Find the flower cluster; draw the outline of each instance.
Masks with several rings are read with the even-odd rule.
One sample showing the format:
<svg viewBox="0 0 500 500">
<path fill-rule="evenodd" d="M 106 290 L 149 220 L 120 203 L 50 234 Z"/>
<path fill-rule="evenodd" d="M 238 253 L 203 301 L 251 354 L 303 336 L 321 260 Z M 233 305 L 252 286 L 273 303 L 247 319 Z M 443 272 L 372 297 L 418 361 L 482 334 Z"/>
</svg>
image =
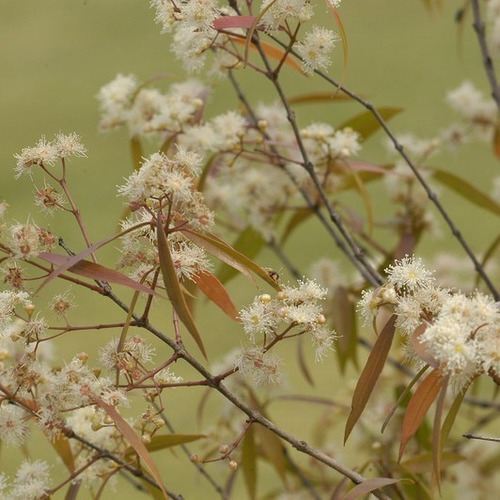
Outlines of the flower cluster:
<svg viewBox="0 0 500 500">
<path fill-rule="evenodd" d="M 386 269 L 387 283 L 380 288 L 370 292 L 365 292 L 359 306 L 365 320 L 373 319 L 383 307 L 392 309 L 397 317 L 396 325 L 404 336 L 408 339 L 410 355 L 440 370 L 443 375 L 449 375 L 457 390 L 461 390 L 475 377 L 486 374 L 497 378 L 500 373 L 500 309 L 491 297 L 477 292 L 469 296 L 462 293 L 441 287 L 437 284 L 432 271 L 427 270 L 420 258 L 407 256 Z"/>
<path fill-rule="evenodd" d="M 76 133 L 64 134 L 61 133 L 56 135 L 55 141 L 48 141 L 43 136 L 34 147 L 27 147 L 22 149 L 21 153 L 14 155 L 16 162 L 16 178 L 24 174 L 31 174 L 33 165 L 48 167 L 46 166 L 52 166 L 59 160 L 67 159 L 72 156 L 79 157 L 86 156 L 87 149 L 82 143 L 80 138 Z"/>
<path fill-rule="evenodd" d="M 314 347 L 316 360 L 322 360 L 332 348 L 336 335 L 326 324 L 326 320 L 319 302 L 325 298 L 327 291 L 312 280 L 299 281 L 297 287 L 283 286 L 273 299 L 270 294 L 262 294 L 256 297 L 250 305 L 240 311 L 240 317 L 249 346 L 245 348 L 238 358 L 235 364 L 242 373 L 252 375 L 255 381 L 259 383 L 268 382 L 276 382 L 279 378 L 279 358 L 269 355 L 267 351 L 278 341 L 304 334 L 309 334 Z M 261 342 L 265 347 L 257 347 Z"/>
<path fill-rule="evenodd" d="M 126 75 L 118 74 L 116 78 L 101 88 L 96 97 L 100 105 L 101 115 L 100 126 L 101 130 L 110 130 L 125 125 L 132 137 L 147 136 L 160 136 L 163 140 L 178 133 L 189 124 L 196 122 L 198 113 L 203 107 L 207 91 L 206 87 L 196 80 L 189 80 L 171 85 L 167 93 L 163 93 L 156 89 L 139 84 L 133 75 Z"/>
</svg>

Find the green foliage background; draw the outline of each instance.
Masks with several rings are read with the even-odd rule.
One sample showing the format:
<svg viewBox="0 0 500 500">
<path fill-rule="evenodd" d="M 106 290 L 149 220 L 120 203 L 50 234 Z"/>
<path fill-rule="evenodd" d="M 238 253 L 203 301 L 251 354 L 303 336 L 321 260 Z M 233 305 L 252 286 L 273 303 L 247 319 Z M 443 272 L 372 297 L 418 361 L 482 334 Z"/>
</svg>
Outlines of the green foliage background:
<svg viewBox="0 0 500 500">
<path fill-rule="evenodd" d="M 27 179 L 15 181 L 13 177 L 14 153 L 35 143 L 43 133 L 50 139 L 54 133 L 76 131 L 90 150 L 87 158 L 72 161 L 70 182 L 94 242 L 104 238 L 116 229 L 116 220 L 122 209 L 114 187 L 132 170 L 126 132 L 103 134 L 97 132 L 98 113 L 95 93 L 118 73 L 134 73 L 142 80 L 159 73 L 169 73 L 167 83 L 185 78 L 185 73 L 169 52 L 167 35 L 161 35 L 147 0 L 2 0 L 0 8 L 0 198 L 9 201 L 13 218 L 24 222 L 30 212 L 39 224 L 47 224 L 61 232 L 60 220 L 64 225 L 70 219 L 57 217 L 45 222 L 32 205 L 33 189 Z M 442 11 L 430 15 L 419 1 L 383 0 L 346 0 L 339 10 L 348 36 L 349 61 L 344 84 L 378 105 L 401 106 L 406 110 L 391 122 L 393 130 L 430 137 L 451 121 L 452 114 L 444 102 L 445 92 L 456 87 L 467 77 L 487 92 L 487 88 L 476 41 L 467 18 L 461 39 L 454 18 L 454 10 L 462 6 L 462 2 L 447 1 Z M 469 178 L 489 193 L 489 180 L 499 167 L 488 146 L 467 145 L 458 155 L 449 154 L 437 157 L 433 163 Z M 180 458 L 180 452 L 166 452 L 160 462 L 167 487 L 195 499 L 202 487 L 206 499 L 213 493 L 201 477 Z M 489 215 L 444 192 L 444 200 L 472 247 L 482 249 L 485 233 L 492 232 L 495 223 Z M 336 255 L 337 250 L 313 225 L 290 239 L 287 248 L 297 267 L 306 273 L 313 258 Z M 240 342 L 240 332 L 215 313 L 202 324 L 211 360 Z M 273 413 L 279 424 L 300 436 L 307 437 L 321 410 L 291 402 Z M 177 390 L 166 403 L 173 424 L 183 432 L 198 432 L 193 402 L 202 392 Z M 363 111 L 353 104 L 321 105 L 299 109 L 299 124 L 306 125 L 313 120 L 329 121 L 335 126 L 348 116 Z M 95 332 L 58 342 L 57 348 L 63 353 L 82 341 L 81 350 L 91 350 L 104 343 L 103 333 Z M 219 112 L 236 103 L 227 82 L 219 81 L 209 104 L 210 113 Z M 320 83 L 286 70 L 287 86 L 290 95 L 325 89 Z M 338 376 L 333 356 L 318 369 L 316 392 L 320 394 Z M 244 85 L 248 93 L 263 99 L 274 100 L 267 85 L 248 72 Z M 378 134 L 365 145 L 360 158 L 385 161 Z M 256 292 L 252 286 L 242 289 L 233 285 L 237 306 L 243 305 Z M 79 236 L 71 223 L 63 237 L 72 248 L 81 248 Z M 1 464 L 9 471 L 15 470 L 13 460 L 5 461 L 11 450 L 1 449 Z M 289 373 L 290 387 L 304 386 L 299 374 Z M 120 487 L 122 498 L 138 498 L 131 487 Z M 263 253 L 258 260 L 263 266 L 275 262 L 270 254 Z M 342 71 L 340 50 L 333 73 L 339 80 Z M 75 321 L 87 317 L 83 303 L 74 315 Z M 421 250 L 431 255 L 434 250 L 427 242 Z M 345 413 L 339 412 L 340 428 L 345 421 Z M 99 307 L 99 314 L 108 319 L 107 310 Z M 209 469 L 214 475 L 218 474 L 218 465 Z M 331 437 L 340 444 L 340 432 Z M 349 445 L 341 453 L 349 458 Z M 102 498 L 112 498 L 115 494 L 108 492 Z M 213 404 L 212 415 L 221 408 Z M 374 189 L 374 204 L 380 202 Z M 304 249 L 304 241 L 315 242 Z"/>
</svg>

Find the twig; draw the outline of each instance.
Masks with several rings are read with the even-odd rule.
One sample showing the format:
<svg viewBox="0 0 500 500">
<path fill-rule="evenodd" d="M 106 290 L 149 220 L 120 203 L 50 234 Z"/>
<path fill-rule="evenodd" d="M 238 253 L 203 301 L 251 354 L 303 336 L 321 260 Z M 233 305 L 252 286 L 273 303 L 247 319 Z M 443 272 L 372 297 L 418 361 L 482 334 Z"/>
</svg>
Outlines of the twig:
<svg viewBox="0 0 500 500">
<path fill-rule="evenodd" d="M 461 435 L 464 437 L 468 439 L 474 439 L 486 441 L 499 442 L 500 444 L 500 437 L 492 437 L 484 436 L 468 433 Z"/>
<path fill-rule="evenodd" d="M 386 122 L 373 105 L 355 93 L 349 90 L 324 73 L 318 70 L 314 70 L 314 73 L 353 99 L 366 109 L 372 114 L 391 141 L 394 147 L 411 170 L 425 191 L 428 197 L 435 206 L 445 221 L 454 236 L 460 244 L 474 265 L 474 269 L 483 280 L 495 299 L 495 301 L 499 301 L 500 297 L 499 293 L 486 273 L 483 267 L 472 251 L 470 247 L 463 237 L 461 233 L 445 209 L 434 191 L 430 187 L 415 165 L 406 153 L 403 147 L 396 138 L 388 126 Z M 294 50 L 289 50 L 291 54 L 302 62 L 302 58 Z M 287 48 L 280 40 L 270 35 L 273 40 L 282 47 Z"/>
<path fill-rule="evenodd" d="M 481 51 L 484 68 L 491 87 L 491 95 L 495 102 L 499 111 L 500 111 L 500 89 L 497 80 L 493 62 L 486 40 L 485 25 L 482 17 L 478 0 L 471 0 L 474 21 L 473 23 L 473 27 L 477 35 L 479 46 Z"/>
</svg>

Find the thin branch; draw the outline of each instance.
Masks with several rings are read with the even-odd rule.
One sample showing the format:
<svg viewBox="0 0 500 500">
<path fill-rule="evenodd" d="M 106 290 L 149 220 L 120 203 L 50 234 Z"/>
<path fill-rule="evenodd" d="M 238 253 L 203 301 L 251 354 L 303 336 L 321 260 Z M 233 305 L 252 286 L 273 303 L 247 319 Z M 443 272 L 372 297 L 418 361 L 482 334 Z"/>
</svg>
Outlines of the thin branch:
<svg viewBox="0 0 500 500">
<path fill-rule="evenodd" d="M 497 302 L 500 300 L 500 294 L 495 287 L 459 230 L 441 203 L 435 192 L 431 188 L 418 170 L 416 166 L 405 152 L 403 147 L 396 138 L 381 115 L 372 104 L 355 93 L 349 90 L 324 73 L 318 70 L 314 70 L 314 73 L 353 99 L 366 109 L 372 114 L 391 141 L 394 147 L 411 170 L 425 191 L 428 197 L 435 206 L 445 221 L 454 236 L 460 244 L 472 262 L 477 273 L 481 277 Z M 302 62 L 302 58 L 294 50 L 289 50 L 291 54 Z M 287 48 L 280 40 L 270 35 L 273 40 L 282 47 Z"/>
<path fill-rule="evenodd" d="M 133 318 L 144 328 L 166 344 L 192 367 L 206 379 L 207 385 L 213 388 L 244 413 L 253 421 L 263 426 L 288 443 L 297 450 L 314 458 L 347 477 L 355 484 L 360 484 L 367 479 L 362 475 L 348 467 L 334 458 L 329 456 L 315 448 L 305 441 L 297 438 L 275 424 L 234 394 L 221 382 L 219 378 L 211 374 L 205 367 L 186 351 L 183 345 L 167 337 L 153 326 L 149 321 L 140 318 L 133 313 Z M 106 295 L 127 313 L 127 306 L 110 291 Z M 372 493 L 378 498 L 387 500 L 390 498 L 384 494 L 377 492 Z"/>
<path fill-rule="evenodd" d="M 500 88 L 498 85 L 496 74 L 493 62 L 486 40 L 485 24 L 482 17 L 478 0 L 471 0 L 474 21 L 473 23 L 473 27 L 477 35 L 479 46 L 481 51 L 483 64 L 491 89 L 491 95 L 495 102 L 499 111 L 500 111 Z"/>
<path fill-rule="evenodd" d="M 479 440 L 496 442 L 500 443 L 500 437 L 492 437 L 484 436 L 468 433 L 467 433 L 462 436 L 468 439 L 475 439 Z"/>
</svg>

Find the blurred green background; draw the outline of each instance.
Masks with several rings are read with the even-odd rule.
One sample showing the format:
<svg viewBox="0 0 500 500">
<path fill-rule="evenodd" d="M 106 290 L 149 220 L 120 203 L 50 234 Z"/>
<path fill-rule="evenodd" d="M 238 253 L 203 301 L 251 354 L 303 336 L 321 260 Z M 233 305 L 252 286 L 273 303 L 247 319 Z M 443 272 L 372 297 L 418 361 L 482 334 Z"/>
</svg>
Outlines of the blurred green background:
<svg viewBox="0 0 500 500">
<path fill-rule="evenodd" d="M 170 54 L 168 35 L 161 35 L 147 0 L 1 0 L 0 8 L 0 198 L 9 202 L 11 217 L 24 223 L 31 213 L 38 224 L 51 226 L 74 249 L 81 248 L 82 242 L 68 217 L 43 218 L 33 206 L 33 187 L 28 178 L 13 180 L 14 154 L 24 147 L 34 145 L 43 133 L 50 140 L 56 132 L 78 132 L 89 150 L 87 159 L 72 160 L 69 182 L 94 242 L 103 239 L 116 229 L 116 221 L 123 208 L 114 188 L 132 170 L 126 131 L 101 134 L 97 131 L 98 113 L 95 93 L 118 73 L 134 73 L 141 80 L 159 73 L 169 73 L 173 82 L 186 76 L 181 66 Z M 368 97 L 375 105 L 402 106 L 405 111 L 391 122 L 393 130 L 431 137 L 451 122 L 454 116 L 444 102 L 444 94 L 468 78 L 487 93 L 486 81 L 469 19 L 460 42 L 453 15 L 463 2 L 447 1 L 441 11 L 429 15 L 421 1 L 379 0 L 348 0 L 339 10 L 348 37 L 349 61 L 344 85 Z M 485 191 L 489 191 L 492 176 L 499 170 L 489 146 L 472 144 L 462 149 L 459 155 L 440 155 L 433 163 L 470 178 Z M 490 215 L 463 202 L 454 195 L 443 192 L 443 196 L 460 228 L 473 247 L 479 251 L 491 238 L 496 223 Z M 287 249 L 297 267 L 305 273 L 317 257 L 338 255 L 335 246 L 313 224 L 289 240 Z M 167 487 L 190 498 L 197 498 L 201 487 L 205 498 L 216 498 L 203 479 L 168 451 L 162 469 Z M 240 343 L 240 332 L 216 312 L 203 323 L 211 361 Z M 167 402 L 174 426 L 185 432 L 197 432 L 195 398 L 191 391 L 178 390 Z M 353 104 L 323 104 L 298 109 L 299 125 L 307 125 L 313 120 L 328 121 L 334 125 L 363 110 Z M 92 352 L 110 336 L 110 331 L 79 334 L 58 342 L 59 355 L 67 360 L 72 353 L 84 350 Z M 300 437 L 307 437 L 312 423 L 304 423 L 304 414 L 284 402 L 273 416 L 286 428 Z M 123 319 L 111 304 L 95 301 L 87 295 L 73 316 L 75 322 L 88 318 L 87 305 L 97 307 L 104 320 Z M 209 104 L 209 114 L 217 113 L 236 103 L 227 82 L 219 81 Z M 238 74 L 249 94 L 262 100 L 275 100 L 268 85 L 248 72 Z M 327 89 L 322 84 L 286 71 L 286 86 L 291 94 Z M 319 395 L 331 388 L 332 377 L 338 377 L 333 356 L 319 368 L 315 393 Z M 379 133 L 368 142 L 360 155 L 361 159 L 387 161 Z M 238 307 L 252 299 L 256 288 L 233 285 Z M 289 369 L 290 391 L 304 387 L 300 376 Z M 281 266 L 265 251 L 258 259 L 263 266 Z M 119 491 L 123 498 L 136 498 L 134 490 L 124 485 Z M 449 245 L 460 253 L 443 226 L 444 241 L 438 246 Z M 435 240 L 422 246 L 424 254 L 433 255 L 436 245 Z M 322 410 L 303 406 L 312 422 Z M 112 251 L 107 251 L 103 263 L 113 264 Z M 331 72 L 339 79 L 342 67 L 339 62 Z M 1 449 L 2 469 L 9 450 Z M 15 470 L 13 461 L 9 461 L 5 470 Z M 220 410 L 219 402 L 214 401 L 212 412 Z M 215 465 L 210 471 L 216 476 L 219 469 Z M 321 1 L 317 11 L 326 10 Z M 341 453 L 349 457 L 349 447 Z M 109 491 L 102 498 L 113 498 Z M 35 176 L 35 182 L 40 185 L 41 179 Z"/>
</svg>

